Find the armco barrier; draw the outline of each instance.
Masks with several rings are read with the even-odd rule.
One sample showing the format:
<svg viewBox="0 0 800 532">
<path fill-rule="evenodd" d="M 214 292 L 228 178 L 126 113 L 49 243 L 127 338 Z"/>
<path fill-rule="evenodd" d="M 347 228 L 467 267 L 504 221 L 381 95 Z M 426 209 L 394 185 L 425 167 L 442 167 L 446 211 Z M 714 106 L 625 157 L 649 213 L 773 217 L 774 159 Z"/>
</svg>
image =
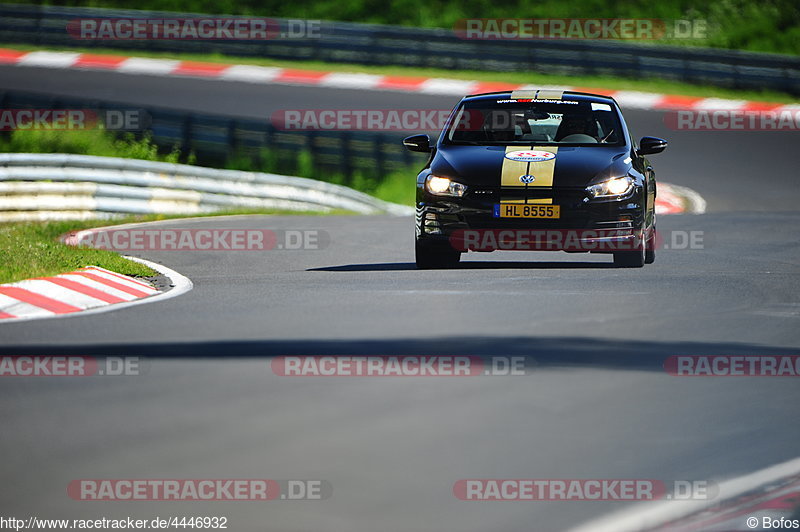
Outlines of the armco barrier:
<svg viewBox="0 0 800 532">
<path fill-rule="evenodd" d="M 176 164 L 101 157 L 60 154 L 0 154 L 0 221 L 14 221 L 31 219 L 86 218 L 126 213 L 194 214 L 232 208 L 265 208 L 295 211 L 319 211 L 344 210 L 365 214 L 386 214 L 405 215 L 413 213 L 412 207 L 385 202 L 346 187 L 303 178 L 261 173 L 221 170 Z"/>
<path fill-rule="evenodd" d="M 620 76 L 634 78 L 656 78 L 744 89 L 768 89 L 800 95 L 800 58 L 793 56 L 715 49 L 623 43 L 610 41 L 545 39 L 518 41 L 474 41 L 459 39 L 451 29 L 426 29 L 395 26 L 333 22 L 323 22 L 316 38 L 301 39 L 193 41 L 181 40 L 78 40 L 67 34 L 67 23 L 78 18 L 182 18 L 200 16 L 195 14 L 4 4 L 0 8 L 0 42 L 58 46 L 96 47 L 171 52 L 220 53 L 225 55 L 261 57 L 291 60 L 309 60 L 366 64 L 497 71 L 522 71 L 556 74 Z M 288 22 L 278 19 L 278 23 L 285 26 Z"/>
</svg>

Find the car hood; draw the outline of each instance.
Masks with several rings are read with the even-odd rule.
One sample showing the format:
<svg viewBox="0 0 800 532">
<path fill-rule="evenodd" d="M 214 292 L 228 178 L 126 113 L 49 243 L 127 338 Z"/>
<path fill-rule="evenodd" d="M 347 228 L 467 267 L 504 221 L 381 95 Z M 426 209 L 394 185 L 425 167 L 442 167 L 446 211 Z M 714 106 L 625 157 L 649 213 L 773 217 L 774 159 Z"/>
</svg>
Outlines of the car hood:
<svg viewBox="0 0 800 532">
<path fill-rule="evenodd" d="M 631 167 L 631 163 L 626 146 L 599 146 L 581 147 L 555 146 L 533 146 L 534 150 L 555 152 L 555 159 L 547 162 L 552 166 L 552 187 L 582 187 L 596 182 L 626 174 Z M 505 157 L 506 146 L 451 145 L 439 147 L 431 164 L 431 172 L 437 175 L 451 178 L 468 185 L 487 187 L 499 187 L 504 166 L 512 162 Z M 529 148 L 525 146 L 515 146 L 508 149 L 525 150 Z M 519 169 L 525 167 L 518 164 L 512 168 Z M 525 175 L 523 170 L 519 175 Z M 535 175 L 537 171 L 530 171 Z"/>
</svg>

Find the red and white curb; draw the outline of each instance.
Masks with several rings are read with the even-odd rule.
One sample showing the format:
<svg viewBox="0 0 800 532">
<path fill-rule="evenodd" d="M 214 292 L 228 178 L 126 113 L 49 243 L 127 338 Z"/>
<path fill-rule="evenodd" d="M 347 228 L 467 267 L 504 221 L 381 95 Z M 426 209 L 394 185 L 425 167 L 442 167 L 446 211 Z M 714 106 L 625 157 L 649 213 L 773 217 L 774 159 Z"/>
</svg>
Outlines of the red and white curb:
<svg viewBox="0 0 800 532">
<path fill-rule="evenodd" d="M 706 208 L 706 202 L 700 194 L 690 188 L 666 183 L 658 183 L 657 188 L 657 195 L 655 203 L 655 208 L 656 214 L 666 215 L 667 214 L 701 214 L 705 212 Z"/>
<path fill-rule="evenodd" d="M 91 266 L 56 276 L 31 279 L 0 285 L 0 323 L 15 322 L 24 320 L 82 315 L 126 308 L 135 305 L 174 297 L 190 290 L 193 286 L 189 279 L 161 265 L 133 257 L 125 258 L 144 264 L 169 278 L 173 287 L 168 292 L 162 292 L 145 282 L 101 268 Z"/>
<path fill-rule="evenodd" d="M 369 90 L 385 90 L 426 94 L 459 96 L 504 90 L 547 89 L 572 90 L 610 95 L 624 108 L 651 110 L 745 110 L 749 111 L 784 110 L 795 111 L 800 108 L 797 104 L 785 104 L 755 101 L 696 97 L 621 90 L 609 90 L 600 88 L 560 86 L 556 87 L 498 82 L 338 72 L 201 62 L 68 52 L 39 51 L 29 52 L 0 48 L 0 65 L 10 65 L 64 69 L 111 71 L 129 74 L 184 77 L 265 84 L 292 84 L 344 89 Z"/>
</svg>

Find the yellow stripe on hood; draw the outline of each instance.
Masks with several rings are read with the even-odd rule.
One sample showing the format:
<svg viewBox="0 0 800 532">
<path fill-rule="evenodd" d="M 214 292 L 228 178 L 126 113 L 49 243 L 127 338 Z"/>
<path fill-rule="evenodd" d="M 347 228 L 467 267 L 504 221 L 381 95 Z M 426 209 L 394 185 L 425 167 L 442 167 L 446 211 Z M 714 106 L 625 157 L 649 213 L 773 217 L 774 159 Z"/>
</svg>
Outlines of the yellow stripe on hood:
<svg viewBox="0 0 800 532">
<path fill-rule="evenodd" d="M 528 146 L 507 146 L 503 158 L 501 173 L 501 187 L 510 187 L 525 186 L 519 181 L 519 177 L 527 173 L 528 163 L 521 161 L 516 161 L 506 158 L 505 154 L 515 151 L 531 150 L 532 148 Z"/>
<path fill-rule="evenodd" d="M 525 188 L 525 184 L 519 180 L 520 177 L 527 174 L 533 175 L 535 178 L 534 182 L 528 185 L 529 188 L 541 188 L 545 187 L 552 188 L 553 184 L 554 170 L 557 157 L 546 161 L 534 162 L 513 161 L 504 156 L 501 172 L 501 187 Z M 506 146 L 505 154 L 515 151 L 523 151 L 534 150 L 547 151 L 557 155 L 558 147 L 554 146 L 527 147 L 525 146 Z"/>
<path fill-rule="evenodd" d="M 554 169 L 557 157 L 546 161 L 532 162 L 515 161 L 504 157 L 501 172 L 501 203 L 510 203 L 552 204 L 552 198 L 535 198 L 527 199 L 502 197 L 502 190 L 526 188 L 525 184 L 520 181 L 520 177 L 527 174 L 535 177 L 534 182 L 528 185 L 528 189 L 534 191 L 553 188 Z M 506 146 L 505 154 L 515 151 L 540 150 L 557 154 L 558 146 L 527 147 L 523 146 Z"/>
</svg>

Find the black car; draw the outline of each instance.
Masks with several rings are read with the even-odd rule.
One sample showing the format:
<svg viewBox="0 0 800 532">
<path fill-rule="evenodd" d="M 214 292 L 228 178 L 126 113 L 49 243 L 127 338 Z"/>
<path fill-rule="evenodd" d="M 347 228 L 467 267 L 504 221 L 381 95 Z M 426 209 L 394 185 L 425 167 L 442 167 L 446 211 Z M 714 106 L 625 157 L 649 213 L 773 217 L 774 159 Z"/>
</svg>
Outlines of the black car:
<svg viewBox="0 0 800 532">
<path fill-rule="evenodd" d="M 664 151 L 667 141 L 644 136 L 636 146 L 615 99 L 601 95 L 555 90 L 518 90 L 465 96 L 454 109 L 434 147 L 426 134 L 407 137 L 403 143 L 409 150 L 431 153 L 427 164 L 417 177 L 416 212 L 416 261 L 418 268 L 445 268 L 457 265 L 463 252 L 515 249 L 613 253 L 615 266 L 638 267 L 654 262 L 656 176 L 646 156 Z"/>
</svg>

